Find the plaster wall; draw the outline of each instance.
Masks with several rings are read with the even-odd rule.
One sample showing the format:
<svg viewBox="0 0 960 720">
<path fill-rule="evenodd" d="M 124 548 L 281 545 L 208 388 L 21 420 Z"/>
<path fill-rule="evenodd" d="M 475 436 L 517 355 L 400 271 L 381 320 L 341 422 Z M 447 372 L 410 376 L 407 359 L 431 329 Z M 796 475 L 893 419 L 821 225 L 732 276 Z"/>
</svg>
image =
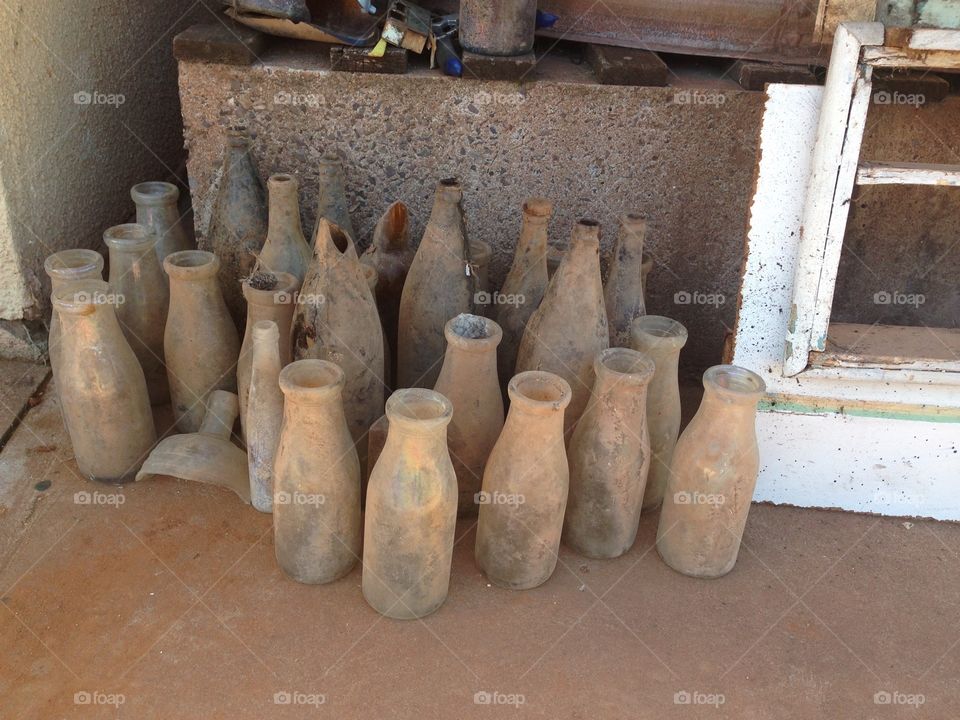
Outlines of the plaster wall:
<svg viewBox="0 0 960 720">
<path fill-rule="evenodd" d="M 0 4 L 0 150 L 0 320 L 38 319 L 49 313 L 48 288 L 42 260 L 57 249 L 98 246 L 104 228 L 130 218 L 133 208 L 128 192 L 134 182 L 172 177 L 183 161 L 180 118 L 171 40 L 186 25 L 211 16 L 203 4 L 190 0 L 167 0 L 161 3 L 131 3 L 124 0 L 33 0 Z"/>
</svg>

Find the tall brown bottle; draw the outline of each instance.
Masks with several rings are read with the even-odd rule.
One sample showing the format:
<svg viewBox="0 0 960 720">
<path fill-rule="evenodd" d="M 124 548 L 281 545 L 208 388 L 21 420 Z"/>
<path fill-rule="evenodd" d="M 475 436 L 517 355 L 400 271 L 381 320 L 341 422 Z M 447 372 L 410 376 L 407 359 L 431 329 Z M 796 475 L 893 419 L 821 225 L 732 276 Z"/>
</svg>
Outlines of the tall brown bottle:
<svg viewBox="0 0 960 720">
<path fill-rule="evenodd" d="M 525 328 L 532 314 L 539 307 L 549 282 L 547 263 L 547 228 L 553 209 L 552 202 L 542 198 L 530 198 L 523 205 L 522 225 L 512 265 L 507 275 L 495 306 L 495 317 L 503 332 L 503 339 L 498 350 L 498 371 L 500 382 L 504 389 L 514 373 L 519 348 Z"/>
<path fill-rule="evenodd" d="M 237 380 L 241 427 L 245 438 L 246 426 L 246 414 L 253 357 L 253 342 L 252 331 L 255 324 L 260 321 L 268 320 L 276 323 L 278 330 L 278 345 L 281 367 L 286 366 L 291 360 L 291 346 L 290 337 L 292 321 L 299 283 L 295 276 L 288 273 L 266 273 L 260 272 L 242 282 L 243 293 L 247 303 L 247 312 L 246 325 L 237 365 Z"/>
<path fill-rule="evenodd" d="M 353 245 L 357 239 L 349 211 L 349 205 L 346 194 L 343 165 L 337 153 L 329 152 L 321 157 L 318 168 L 318 197 L 316 218 L 311 239 L 311 245 L 315 241 L 321 219 L 325 218 L 332 224 L 341 228 L 348 236 Z"/>
<path fill-rule="evenodd" d="M 593 382 L 593 361 L 597 354 L 609 346 L 609 336 L 599 264 L 599 224 L 593 220 L 581 219 L 575 225 L 569 249 L 549 284 L 540 307 L 530 317 L 519 348 L 516 371 L 541 370 L 557 374 L 569 383 L 573 395 L 565 415 L 565 433 L 568 438 L 587 403 Z"/>
<path fill-rule="evenodd" d="M 570 388 L 566 381 L 553 373 L 530 371 L 515 375 L 508 386 L 511 404 L 504 428 L 491 453 L 484 472 L 475 550 L 476 561 L 491 582 L 512 589 L 529 589 L 541 585 L 551 576 L 556 566 L 567 498 L 569 473 L 563 435 L 563 414 L 571 399 Z"/>
<path fill-rule="evenodd" d="M 279 382 L 285 397 L 283 421 L 273 474 L 274 491 L 273 512 L 276 557 L 282 569 L 297 581 L 312 584 L 327 583 L 342 577 L 355 566 L 361 551 L 360 468 L 346 425 L 341 400 L 344 383 L 344 372 L 334 363 L 318 360 L 303 360 L 292 363 L 281 371 Z"/>
<path fill-rule="evenodd" d="M 611 348 L 601 352 L 595 360 L 595 381 L 590 401 L 574 432 L 569 448 L 570 486 L 563 531 L 564 542 L 581 554 L 593 558 L 616 558 L 632 548 L 636 537 L 650 462 L 650 443 L 646 420 L 647 387 L 654 373 L 654 362 L 642 353 L 623 348 Z"/>
<path fill-rule="evenodd" d="M 636 319 L 646 314 L 642 274 L 643 258 L 643 248 L 647 223 L 645 218 L 639 214 L 627 213 L 620 218 L 620 229 L 611 260 L 604 292 L 605 305 L 609 326 L 611 347 L 629 347 L 631 339 L 631 326 Z"/>
<path fill-rule="evenodd" d="M 449 319 L 459 314 L 472 312 L 475 278 L 467 273 L 469 258 L 461 206 L 462 190 L 459 180 L 446 178 L 438 183 L 432 212 L 404 285 L 399 314 L 397 384 L 401 387 L 433 387 L 439 374 L 445 350 L 444 326 Z"/>
<path fill-rule="evenodd" d="M 504 424 L 504 407 L 497 377 L 497 349 L 502 337 L 502 331 L 494 321 L 476 315 L 462 314 L 448 321 L 445 330 L 447 345 L 443 366 L 434 389 L 449 399 L 453 406 L 453 417 L 448 429 L 448 444 L 457 477 L 459 491 L 458 512 L 461 516 L 477 513 L 476 495 L 480 491 L 486 462 Z"/>
<path fill-rule="evenodd" d="M 219 187 L 206 236 L 201 238 L 200 249 L 214 252 L 220 261 L 219 278 L 220 287 L 236 328 L 243 327 L 246 309 L 240 286 L 241 279 L 249 276 L 254 268 L 256 257 L 263 245 L 267 232 L 267 202 L 266 193 L 251 152 L 251 139 L 245 131 L 232 131 L 227 135 Z"/>
<path fill-rule="evenodd" d="M 292 333 L 294 359 L 313 358 L 334 361 L 345 373 L 343 404 L 348 426 L 360 454 L 361 468 L 366 469 L 366 434 L 370 426 L 383 414 L 385 385 L 383 334 L 373 294 L 352 245 L 342 252 L 338 248 L 337 240 L 343 241 L 347 236 L 323 218 L 315 241 L 314 256 L 303 285 L 295 311 Z"/>
<path fill-rule="evenodd" d="M 58 289 L 53 296 L 54 311 L 60 315 L 62 345 L 54 372 L 64 418 L 80 473 L 91 479 L 111 483 L 120 483 L 133 480 L 157 439 L 143 369 L 122 333 L 114 309 L 117 298 L 102 279 L 73 282 Z"/>
<path fill-rule="evenodd" d="M 219 260 L 211 253 L 197 250 L 173 253 L 164 260 L 164 268 L 170 279 L 170 304 L 164 339 L 164 347 L 172 405 L 178 429 L 183 433 L 193 433 L 199 431 L 205 412 L 206 397 L 214 390 L 236 391 L 236 365 L 239 353 L 240 340 L 217 282 Z"/>
<path fill-rule="evenodd" d="M 103 239 L 109 250 L 110 261 L 109 282 L 111 291 L 123 300 L 116 305 L 116 315 L 125 336 L 143 368 L 152 405 L 166 404 L 169 400 L 169 391 L 164 360 L 164 331 L 168 312 L 169 296 L 168 280 L 157 259 L 158 252 L 155 247 L 159 240 L 153 228 L 138 224 L 125 224 L 109 228 L 104 232 Z"/>
<path fill-rule="evenodd" d="M 286 272 L 292 274 L 302 283 L 311 260 L 310 251 L 302 231 L 299 207 L 298 182 L 294 176 L 287 174 L 275 174 L 268 179 L 269 201 L 269 225 L 266 239 L 259 257 L 259 266 L 263 269 L 272 272 Z"/>
<path fill-rule="evenodd" d="M 448 592 L 457 514 L 457 481 L 447 446 L 446 432 L 453 410 L 450 401 L 432 390 L 402 389 L 393 393 L 385 406 L 389 429 L 385 446 L 371 474 L 367 495 L 364 533 L 362 591 L 367 602 L 382 615 L 397 619 L 419 618 L 434 612 L 443 604 Z"/>
<path fill-rule="evenodd" d="M 402 292 L 415 252 L 409 245 L 409 215 L 407 207 L 401 202 L 394 202 L 376 224 L 371 245 L 361 257 L 361 261 L 375 268 L 378 278 L 376 293 L 376 301 L 384 331 L 389 345 L 389 355 L 392 361 L 387 374 L 392 382 L 396 377 L 395 365 L 398 354 L 398 321 Z"/>
</svg>

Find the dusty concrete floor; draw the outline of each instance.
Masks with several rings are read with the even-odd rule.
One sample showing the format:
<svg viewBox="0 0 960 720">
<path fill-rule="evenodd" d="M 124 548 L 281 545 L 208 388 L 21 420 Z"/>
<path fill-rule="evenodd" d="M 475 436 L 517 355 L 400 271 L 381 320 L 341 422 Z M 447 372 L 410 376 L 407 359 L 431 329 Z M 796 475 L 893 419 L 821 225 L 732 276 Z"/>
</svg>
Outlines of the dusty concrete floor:
<svg viewBox="0 0 960 720">
<path fill-rule="evenodd" d="M 752 508 L 737 568 L 721 581 L 698 581 L 678 575 L 662 563 L 653 548 L 657 516 L 644 517 L 635 549 L 615 561 L 588 561 L 563 548 L 554 578 L 537 590 L 516 593 L 489 586 L 472 561 L 473 525 L 460 524 L 448 603 L 422 623 L 384 620 L 364 603 L 358 570 L 331 586 L 305 587 L 286 578 L 274 562 L 270 518 L 245 507 L 228 491 L 159 478 L 120 488 L 92 485 L 78 477 L 50 386 L 39 403 L 29 411 L 0 454 L 0 718 L 263 718 L 267 717 L 484 718 L 499 716 L 545 718 L 947 718 L 960 716 L 960 525 L 763 506 Z M 922 705 L 874 703 L 877 692 L 900 703 L 924 701 Z M 477 704 L 476 695 L 523 704 Z"/>
</svg>

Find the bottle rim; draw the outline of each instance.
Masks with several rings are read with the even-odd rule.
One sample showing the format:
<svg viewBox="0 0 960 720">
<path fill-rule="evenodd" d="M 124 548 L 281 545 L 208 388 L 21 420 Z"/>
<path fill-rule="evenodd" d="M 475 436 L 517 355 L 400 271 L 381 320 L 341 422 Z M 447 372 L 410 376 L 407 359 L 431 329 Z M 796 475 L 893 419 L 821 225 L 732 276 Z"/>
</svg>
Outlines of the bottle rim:
<svg viewBox="0 0 960 720">
<path fill-rule="evenodd" d="M 745 368 L 729 364 L 713 366 L 706 370 L 703 377 L 703 383 L 706 390 L 710 390 L 728 399 L 743 400 L 751 399 L 755 401 L 765 393 L 766 387 L 765 383 L 759 375 Z"/>
<path fill-rule="evenodd" d="M 461 313 L 448 321 L 444 328 L 444 334 L 448 344 L 464 351 L 478 353 L 488 352 L 496 349 L 502 340 L 503 334 L 501 326 L 491 319 L 468 313 Z"/>
<path fill-rule="evenodd" d="M 102 274 L 104 263 L 104 258 L 100 253 L 94 250 L 82 248 L 71 248 L 54 253 L 44 259 L 44 269 L 48 276 L 52 278 L 72 280 L 73 279 L 81 279 L 92 273 Z"/>
<path fill-rule="evenodd" d="M 333 396 L 341 393 L 345 382 L 345 373 L 336 363 L 318 359 L 302 359 L 289 364 L 281 370 L 279 378 L 280 387 L 285 396 L 290 397 L 292 401 L 310 403 L 322 402 Z"/>
<path fill-rule="evenodd" d="M 527 411 L 545 414 L 561 412 L 569 405 L 572 398 L 572 392 L 568 382 L 556 374 L 544 371 L 525 371 L 515 375 L 508 384 L 508 394 L 512 402 L 511 407 L 520 407 Z"/>
<path fill-rule="evenodd" d="M 421 432 L 428 432 L 447 426 L 452 419 L 453 409 L 451 401 L 444 395 L 433 390 L 418 388 L 405 388 L 394 391 L 386 402 L 386 413 L 390 426 Z"/>
<path fill-rule="evenodd" d="M 174 204 L 178 201 L 180 193 L 179 187 L 171 183 L 162 181 L 146 181 L 134 185 L 129 192 L 135 204 L 143 206 L 160 206 Z"/>
<path fill-rule="evenodd" d="M 137 251 L 152 248 L 156 245 L 158 238 L 153 229 L 144 225 L 135 223 L 126 223 L 113 226 L 104 231 L 103 236 L 104 243 L 110 248 L 122 251 Z"/>
</svg>

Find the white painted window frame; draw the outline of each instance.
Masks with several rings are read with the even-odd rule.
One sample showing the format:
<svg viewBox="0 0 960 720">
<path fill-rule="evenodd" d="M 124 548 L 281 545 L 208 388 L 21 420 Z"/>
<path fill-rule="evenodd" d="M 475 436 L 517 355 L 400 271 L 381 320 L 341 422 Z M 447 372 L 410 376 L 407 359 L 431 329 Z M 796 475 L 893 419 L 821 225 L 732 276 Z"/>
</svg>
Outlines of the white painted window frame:
<svg viewBox="0 0 960 720">
<path fill-rule="evenodd" d="M 930 184 L 960 186 L 960 166 L 860 162 L 860 151 L 872 89 L 873 67 L 960 69 L 960 31 L 935 29 L 888 30 L 880 23 L 842 23 L 835 33 L 832 55 L 825 84 L 804 207 L 790 318 L 787 328 L 782 369 L 784 378 L 792 378 L 812 391 L 838 381 L 879 382 L 900 387 L 906 400 L 928 402 L 945 393 L 955 394 L 960 376 L 951 366 L 933 367 L 927 370 L 879 368 L 810 368 L 810 352 L 824 351 L 850 203 L 855 184 Z M 910 385 L 918 383 L 929 390 L 925 393 L 910 392 Z M 930 386 L 942 386 L 942 393 Z"/>
</svg>

